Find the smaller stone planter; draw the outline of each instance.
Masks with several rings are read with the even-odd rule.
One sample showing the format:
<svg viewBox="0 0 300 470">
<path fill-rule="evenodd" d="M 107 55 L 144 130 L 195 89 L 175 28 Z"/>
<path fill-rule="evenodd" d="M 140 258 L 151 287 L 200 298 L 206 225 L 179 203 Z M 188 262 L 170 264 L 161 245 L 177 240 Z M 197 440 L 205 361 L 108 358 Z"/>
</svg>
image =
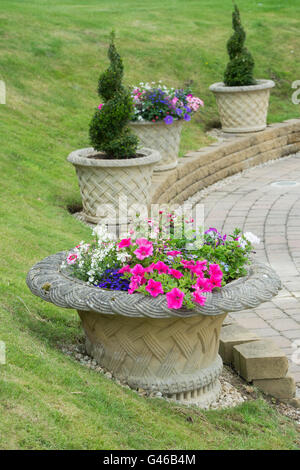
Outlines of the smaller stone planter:
<svg viewBox="0 0 300 470">
<path fill-rule="evenodd" d="M 138 293 L 130 295 L 126 292 L 103 289 L 89 285 L 71 276 L 61 265 L 66 256 L 65 251 L 50 256 L 33 266 L 27 276 L 27 284 L 33 294 L 60 307 L 76 309 L 81 319 L 86 337 L 86 347 L 89 354 L 103 367 L 108 370 L 118 379 L 127 382 L 133 389 L 141 388 L 149 392 L 161 392 L 164 397 L 185 403 L 207 406 L 218 398 L 220 391 L 220 383 L 218 378 L 222 369 L 222 360 L 218 354 L 220 330 L 227 313 L 257 306 L 264 301 L 268 301 L 279 291 L 281 284 L 279 278 L 271 268 L 262 264 L 252 265 L 249 269 L 249 274 L 225 286 L 217 292 L 208 293 L 205 306 L 196 305 L 194 310 L 183 309 L 175 310 L 167 308 L 166 296 L 162 295 L 155 298 Z"/>
<path fill-rule="evenodd" d="M 148 207 L 150 203 L 149 194 L 154 166 L 160 161 L 161 157 L 157 151 L 147 148 L 143 148 L 139 150 L 140 157 L 129 159 L 105 159 L 103 154 L 94 150 L 93 148 L 84 148 L 73 152 L 68 156 L 67 160 L 74 165 L 78 178 L 82 200 L 83 208 L 83 216 L 86 222 L 95 224 L 102 223 L 106 224 L 119 225 L 128 223 L 128 217 L 127 212 L 133 205 L 144 206 Z"/>
<path fill-rule="evenodd" d="M 233 86 L 231 87 L 225 86 L 223 82 L 215 83 L 208 88 L 214 93 L 217 103 L 223 131 L 230 133 L 241 133 L 261 131 L 266 128 L 267 113 L 269 102 L 270 89 L 276 85 L 272 80 L 257 80 L 257 85 L 245 86 Z"/>
<path fill-rule="evenodd" d="M 174 120 L 172 124 L 167 124 L 162 121 L 153 123 L 146 121 L 141 122 L 139 121 L 129 123 L 132 130 L 138 137 L 141 143 L 144 147 L 156 149 L 161 155 L 161 161 L 155 166 L 154 171 L 165 171 L 170 170 L 176 167 L 178 162 L 178 154 L 179 150 L 181 133 L 183 124 L 183 119 L 179 120 Z"/>
</svg>

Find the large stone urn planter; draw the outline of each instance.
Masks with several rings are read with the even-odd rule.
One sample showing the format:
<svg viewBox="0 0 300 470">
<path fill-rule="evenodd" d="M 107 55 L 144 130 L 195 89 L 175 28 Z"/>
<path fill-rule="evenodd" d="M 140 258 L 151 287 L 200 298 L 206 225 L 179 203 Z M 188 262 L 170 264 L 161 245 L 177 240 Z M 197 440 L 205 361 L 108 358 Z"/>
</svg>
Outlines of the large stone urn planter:
<svg viewBox="0 0 300 470">
<path fill-rule="evenodd" d="M 83 208 L 83 216 L 86 222 L 90 222 L 94 224 L 102 223 L 109 224 L 127 224 L 128 220 L 127 215 L 127 209 L 129 209 L 134 205 L 149 206 L 150 202 L 149 190 L 151 185 L 153 170 L 154 166 L 160 161 L 161 157 L 157 151 L 147 148 L 143 148 L 139 150 L 140 157 L 128 159 L 105 159 L 103 154 L 94 150 L 93 148 L 84 148 L 73 152 L 68 156 L 67 160 L 74 165 L 78 178 L 82 200 Z"/>
<path fill-rule="evenodd" d="M 148 121 L 143 121 L 131 122 L 129 126 L 138 137 L 141 143 L 144 147 L 156 149 L 161 155 L 161 161 L 155 166 L 154 171 L 165 171 L 173 169 L 177 166 L 181 134 L 183 123 L 182 118 L 177 120 L 174 120 L 172 124 L 167 124 L 163 121 L 153 123 Z"/>
<path fill-rule="evenodd" d="M 141 388 L 149 392 L 161 392 L 164 397 L 187 403 L 194 403 L 200 406 L 206 406 L 217 398 L 220 392 L 220 384 L 218 378 L 222 369 L 222 361 L 218 353 L 220 328 L 227 313 L 257 306 L 264 301 L 269 301 L 280 289 L 281 282 L 273 269 L 261 264 L 251 266 L 248 275 L 229 284 L 219 291 L 207 294 L 206 306 L 197 306 L 194 310 L 176 309 L 168 309 L 165 296 L 151 297 L 138 293 L 130 295 L 126 292 L 98 288 L 71 277 L 61 264 L 67 255 L 64 251 L 46 258 L 34 266 L 27 275 L 27 283 L 32 293 L 60 307 L 76 309 L 80 316 L 86 337 L 86 347 L 89 354 L 103 367 L 107 369 L 118 379 L 127 382 L 131 388 Z"/>
<path fill-rule="evenodd" d="M 272 80 L 257 80 L 257 84 L 249 86 L 225 86 L 223 82 L 215 83 L 208 88 L 214 93 L 217 103 L 223 131 L 230 133 L 241 133 L 261 131 L 266 128 L 266 124 L 269 101 L 270 89 L 276 85 Z"/>
</svg>

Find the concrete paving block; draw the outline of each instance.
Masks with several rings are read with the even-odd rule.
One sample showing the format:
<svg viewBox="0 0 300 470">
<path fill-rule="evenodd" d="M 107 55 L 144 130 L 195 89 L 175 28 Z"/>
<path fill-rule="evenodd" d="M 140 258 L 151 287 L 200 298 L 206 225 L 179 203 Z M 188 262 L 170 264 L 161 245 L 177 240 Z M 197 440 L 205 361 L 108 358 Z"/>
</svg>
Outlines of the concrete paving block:
<svg viewBox="0 0 300 470">
<path fill-rule="evenodd" d="M 265 339 L 237 345 L 233 347 L 233 364 L 235 369 L 246 381 L 250 382 L 256 379 L 272 379 L 285 377 L 288 370 L 288 360 L 285 354 L 270 340 Z"/>
<path fill-rule="evenodd" d="M 231 324 L 223 326 L 221 330 L 220 336 L 219 353 L 223 360 L 224 364 L 233 364 L 233 347 L 237 345 L 253 341 L 261 339 L 257 335 L 253 333 L 237 323 L 231 323 Z"/>
<path fill-rule="evenodd" d="M 295 381 L 293 377 L 289 375 L 283 378 L 275 379 L 265 379 L 253 380 L 253 384 L 259 389 L 265 393 L 279 399 L 290 399 L 295 397 L 296 390 L 296 386 Z"/>
</svg>

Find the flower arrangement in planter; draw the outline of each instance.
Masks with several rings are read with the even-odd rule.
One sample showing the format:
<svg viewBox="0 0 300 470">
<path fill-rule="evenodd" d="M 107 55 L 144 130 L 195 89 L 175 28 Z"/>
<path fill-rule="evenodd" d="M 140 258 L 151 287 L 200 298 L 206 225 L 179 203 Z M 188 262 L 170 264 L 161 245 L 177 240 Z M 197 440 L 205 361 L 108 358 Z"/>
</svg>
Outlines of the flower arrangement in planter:
<svg viewBox="0 0 300 470">
<path fill-rule="evenodd" d="M 126 198 L 126 203 L 129 207 L 136 203 L 148 205 L 149 201 L 149 191 L 154 165 L 161 159 L 157 151 L 147 148 L 138 149 L 138 139 L 130 130 L 128 126 L 134 112 L 133 104 L 130 90 L 124 87 L 122 83 L 123 73 L 123 64 L 114 44 L 114 33 L 111 33 L 110 44 L 108 51 L 110 66 L 99 78 L 98 92 L 103 101 L 97 108 L 90 124 L 90 138 L 93 148 L 87 148 L 75 151 L 69 155 L 68 160 L 75 166 L 79 182 L 83 206 L 83 214 L 86 221 L 96 223 L 100 221 L 113 224 L 127 223 L 127 216 L 123 221 L 119 209 L 119 200 L 121 195 Z"/>
<path fill-rule="evenodd" d="M 276 84 L 271 80 L 255 80 L 253 75 L 254 61 L 251 54 L 244 45 L 246 37 L 246 34 L 242 26 L 238 7 L 234 4 L 234 9 L 232 17 L 232 22 L 234 33 L 227 43 L 227 49 L 230 60 L 224 74 L 224 82 L 216 83 L 210 86 L 210 90 L 214 93 L 216 98 L 222 125 L 222 131 L 227 132 L 238 133 L 259 131 L 266 128 L 267 110 L 268 110 L 270 90 Z"/>
<path fill-rule="evenodd" d="M 141 83 L 137 86 L 133 87 L 131 92 L 134 105 L 134 113 L 131 124 L 131 128 L 139 138 L 142 144 L 147 147 L 155 148 L 160 152 L 162 159 L 159 164 L 155 167 L 155 171 L 162 171 L 169 170 L 176 167 L 181 135 L 182 127 L 184 121 L 190 121 L 193 115 L 200 107 L 204 106 L 203 100 L 193 95 L 189 87 L 179 89 L 169 88 L 161 83 Z"/>
<path fill-rule="evenodd" d="M 237 228 L 231 236 L 222 235 L 214 228 L 210 228 L 202 235 L 190 229 L 186 229 L 187 223 L 183 224 L 184 232 L 182 238 L 176 238 L 176 227 L 183 223 L 182 219 L 171 215 L 171 231 L 170 238 L 166 240 L 167 226 L 149 221 L 152 225 L 150 237 L 136 236 L 133 229 L 125 237 L 115 242 L 114 235 L 108 232 L 104 226 L 97 226 L 93 231 L 95 238 L 94 242 L 90 244 L 82 242 L 69 252 L 63 265 L 75 277 L 91 285 L 114 290 L 127 291 L 129 295 L 137 292 L 154 297 L 165 294 L 168 308 L 175 309 L 185 308 L 194 309 L 196 304 L 205 305 L 207 299 L 205 294 L 223 286 L 247 273 L 245 266 L 249 263 L 249 258 L 252 248 L 252 243 L 259 243 L 259 239 L 249 232 L 242 235 Z"/>
<path fill-rule="evenodd" d="M 183 223 L 171 217 L 170 231 L 163 224 L 151 222 L 151 233 L 133 230 L 121 239 L 115 241 L 104 226 L 98 226 L 94 231 L 95 240 L 90 244 L 82 242 L 69 252 L 61 252 L 46 258 L 34 266 L 27 275 L 27 284 L 34 294 L 61 307 L 74 308 L 78 311 L 85 332 L 87 352 L 104 368 L 108 370 L 118 379 L 126 382 L 133 388 L 142 388 L 148 392 L 161 392 L 163 396 L 183 402 L 206 406 L 217 398 L 220 392 L 219 376 L 222 369 L 222 361 L 218 353 L 220 329 L 227 312 L 253 307 L 271 299 L 280 289 L 280 280 L 271 268 L 263 265 L 249 264 L 252 247 L 251 241 L 258 242 L 254 234 L 242 234 L 237 230 L 229 237 L 222 235 L 213 227 L 202 234 L 191 229 L 179 235 L 177 228 Z"/>
</svg>

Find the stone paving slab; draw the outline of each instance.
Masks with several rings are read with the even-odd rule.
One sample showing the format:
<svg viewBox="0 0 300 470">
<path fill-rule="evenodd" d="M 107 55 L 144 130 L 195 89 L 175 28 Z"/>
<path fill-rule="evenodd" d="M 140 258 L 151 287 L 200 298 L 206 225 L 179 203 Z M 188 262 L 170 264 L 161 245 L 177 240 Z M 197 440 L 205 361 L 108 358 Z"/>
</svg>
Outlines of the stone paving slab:
<svg viewBox="0 0 300 470">
<path fill-rule="evenodd" d="M 269 264 L 275 269 L 281 278 L 283 285 L 283 289 L 271 302 L 267 302 L 254 309 L 232 313 L 231 317 L 243 326 L 262 337 L 267 337 L 273 340 L 288 356 L 290 363 L 290 370 L 296 381 L 300 384 L 300 153 L 268 164 L 247 170 L 237 178 L 230 178 L 218 188 L 218 183 L 214 185 L 213 190 L 202 197 L 200 192 L 198 197 L 193 197 L 193 202 L 204 204 L 205 216 L 205 226 L 217 228 L 225 233 L 229 233 L 236 227 L 240 227 L 244 232 L 249 231 L 255 233 L 262 241 L 256 251 L 256 259 Z M 291 358 L 297 347 L 296 340 L 299 340 L 298 364 Z M 296 185 L 273 185 L 279 181 L 296 182 Z"/>
</svg>

